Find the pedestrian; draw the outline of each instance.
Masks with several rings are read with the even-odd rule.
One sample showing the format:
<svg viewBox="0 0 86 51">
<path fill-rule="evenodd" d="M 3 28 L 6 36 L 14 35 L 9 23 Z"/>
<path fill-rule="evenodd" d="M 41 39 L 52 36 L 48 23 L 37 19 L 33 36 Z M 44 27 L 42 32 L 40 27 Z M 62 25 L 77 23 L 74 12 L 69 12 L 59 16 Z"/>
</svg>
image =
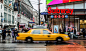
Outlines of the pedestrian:
<svg viewBox="0 0 86 51">
<path fill-rule="evenodd" d="M 30 31 L 29 30 L 28 27 L 26 32 Z"/>
<path fill-rule="evenodd" d="M 16 36 L 17 38 L 18 33 L 17 29 L 15 29 L 14 32 L 15 42 L 16 40 Z"/>
<path fill-rule="evenodd" d="M 85 28 L 82 29 L 83 34 L 83 38 L 85 38 Z"/>
<path fill-rule="evenodd" d="M 24 31 L 27 32 L 28 30 L 26 27 Z"/>
<path fill-rule="evenodd" d="M 14 42 L 14 30 L 12 30 L 12 36 Z"/>
<path fill-rule="evenodd" d="M 74 33 L 76 36 L 76 29 L 74 29 Z"/>
<path fill-rule="evenodd" d="M 61 33 L 61 27 L 59 30 L 59 33 Z"/>
<path fill-rule="evenodd" d="M 11 32 L 9 29 L 8 31 L 8 36 L 12 37 L 11 36 L 10 34 Z"/>
<path fill-rule="evenodd" d="M 2 40 L 5 40 L 6 36 L 6 31 L 3 27 L 2 34 Z"/>
</svg>

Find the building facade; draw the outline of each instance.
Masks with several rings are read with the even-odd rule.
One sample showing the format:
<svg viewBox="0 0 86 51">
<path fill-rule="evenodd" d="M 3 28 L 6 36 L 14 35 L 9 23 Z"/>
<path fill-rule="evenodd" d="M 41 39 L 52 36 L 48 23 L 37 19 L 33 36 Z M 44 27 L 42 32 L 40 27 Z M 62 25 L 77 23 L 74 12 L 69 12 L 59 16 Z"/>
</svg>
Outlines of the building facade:
<svg viewBox="0 0 86 51">
<path fill-rule="evenodd" d="M 0 24 L 2 28 L 14 28 L 15 27 L 15 13 L 14 13 L 13 5 L 14 5 L 15 0 L 0 0 Z M 11 6 L 8 5 L 11 3 Z M 12 2 L 11 2 L 12 1 Z"/>
<path fill-rule="evenodd" d="M 20 17 L 21 15 L 20 21 L 17 19 L 17 23 L 19 21 L 19 28 L 26 28 L 30 27 L 31 29 L 32 25 L 32 24 L 28 22 L 33 22 L 33 7 L 29 0 L 21 0 L 20 2 L 19 11 Z M 18 14 L 18 13 L 17 12 L 17 14 Z M 17 15 L 16 14 L 16 16 L 17 16 Z"/>
<path fill-rule="evenodd" d="M 81 1 L 76 1 L 72 2 L 62 3 L 57 4 L 55 3 L 52 5 L 47 5 L 47 8 L 50 7 L 53 9 L 57 9 L 55 8 L 58 7 L 58 9 L 73 9 L 73 14 L 71 15 L 64 13 L 66 14 L 61 14 L 62 13 L 58 14 L 49 14 L 46 16 L 48 17 L 50 21 L 49 20 L 51 27 L 50 25 L 50 30 L 51 28 L 53 33 L 55 30 L 55 26 L 57 29 L 59 34 L 59 29 L 62 29 L 62 32 L 68 32 L 68 29 L 71 29 L 69 30 L 74 32 L 74 30 L 75 28 L 77 32 L 75 33 L 80 32 L 82 32 L 80 31 L 84 28 L 86 28 L 86 1 L 81 0 L 83 1 Z M 69 17 L 65 18 L 62 18 L 62 15 L 65 15 L 63 16 L 67 15 Z M 51 18 L 51 16 L 52 15 L 55 17 Z M 59 18 L 58 18 L 60 14 L 61 17 Z M 55 16 L 55 15 L 57 15 L 56 19 Z M 48 13 L 48 11 L 46 12 Z M 49 2 L 49 4 L 50 4 L 50 3 Z"/>
<path fill-rule="evenodd" d="M 33 21 L 37 24 L 39 24 L 39 18 L 38 20 L 39 17 L 37 11 L 33 11 L 33 18 L 34 20 Z"/>
</svg>

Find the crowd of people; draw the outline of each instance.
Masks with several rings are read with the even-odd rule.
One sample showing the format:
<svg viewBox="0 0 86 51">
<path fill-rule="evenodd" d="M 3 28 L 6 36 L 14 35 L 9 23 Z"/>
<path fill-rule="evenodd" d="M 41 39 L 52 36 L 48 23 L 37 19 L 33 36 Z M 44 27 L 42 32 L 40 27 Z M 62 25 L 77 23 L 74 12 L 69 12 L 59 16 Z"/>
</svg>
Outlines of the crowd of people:
<svg viewBox="0 0 86 51">
<path fill-rule="evenodd" d="M 10 30 L 6 30 L 5 28 L 1 29 L 0 28 L 0 33 L 2 37 L 2 41 L 5 41 L 6 39 L 6 37 L 9 37 L 7 36 L 12 37 L 13 41 L 16 41 L 16 37 L 18 36 L 18 33 L 27 32 L 31 29 L 29 28 L 21 29 L 17 30 L 16 28 L 12 30 L 8 29 Z"/>
</svg>

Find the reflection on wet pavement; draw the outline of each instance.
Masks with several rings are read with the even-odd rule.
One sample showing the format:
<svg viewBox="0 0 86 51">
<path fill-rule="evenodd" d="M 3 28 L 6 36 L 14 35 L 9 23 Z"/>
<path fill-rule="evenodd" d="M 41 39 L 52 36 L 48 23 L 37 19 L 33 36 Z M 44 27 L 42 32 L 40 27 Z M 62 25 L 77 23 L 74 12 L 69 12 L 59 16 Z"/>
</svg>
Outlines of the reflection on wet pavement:
<svg viewBox="0 0 86 51">
<path fill-rule="evenodd" d="M 46 51 L 86 51 L 86 41 L 80 40 L 81 41 L 74 40 L 72 41 L 64 42 L 61 44 L 57 44 L 49 45 L 46 47 Z"/>
<path fill-rule="evenodd" d="M 6 40 L 5 44 L 4 42 L 3 44 L 1 40 L 0 41 L 0 51 L 86 51 L 86 40 L 72 40 L 65 42 L 59 43 L 53 42 L 47 45 L 48 46 L 43 46 L 46 44 L 44 42 L 40 43 L 36 42 L 32 43 L 27 43 L 22 41 L 20 42 L 14 42 L 13 43 L 12 38 L 7 37 Z"/>
</svg>

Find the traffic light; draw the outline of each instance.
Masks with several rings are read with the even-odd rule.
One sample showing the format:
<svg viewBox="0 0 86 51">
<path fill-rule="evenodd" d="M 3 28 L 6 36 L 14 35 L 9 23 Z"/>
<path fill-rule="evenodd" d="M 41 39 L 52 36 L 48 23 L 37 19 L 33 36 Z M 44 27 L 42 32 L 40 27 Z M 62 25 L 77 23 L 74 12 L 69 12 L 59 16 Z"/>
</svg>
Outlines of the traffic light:
<svg viewBox="0 0 86 51">
<path fill-rule="evenodd" d="M 42 20 L 41 25 L 45 23 L 43 22 Z"/>
</svg>

